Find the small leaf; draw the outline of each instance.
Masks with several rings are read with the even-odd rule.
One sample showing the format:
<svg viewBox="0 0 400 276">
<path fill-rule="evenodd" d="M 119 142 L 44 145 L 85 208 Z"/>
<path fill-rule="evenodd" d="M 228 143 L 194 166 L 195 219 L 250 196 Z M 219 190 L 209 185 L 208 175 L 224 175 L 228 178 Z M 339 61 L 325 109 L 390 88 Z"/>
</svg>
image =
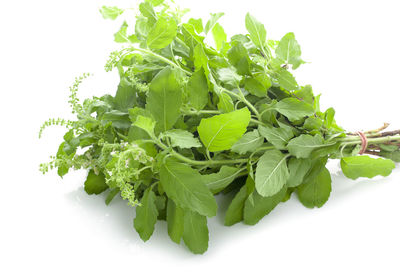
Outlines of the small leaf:
<svg viewBox="0 0 400 276">
<path fill-rule="evenodd" d="M 167 205 L 167 215 L 168 233 L 172 241 L 179 244 L 183 235 L 184 227 L 184 211 L 173 202 L 173 200 L 169 199 Z"/>
<path fill-rule="evenodd" d="M 195 148 L 200 147 L 202 146 L 200 142 L 197 138 L 195 138 L 191 132 L 185 130 L 179 129 L 173 129 L 168 131 L 167 131 L 162 134 L 162 137 L 167 137 L 170 139 L 172 148 L 173 147 L 178 147 L 182 149 L 189 148 Z"/>
<path fill-rule="evenodd" d="M 157 20 L 156 14 L 150 2 L 143 2 L 139 4 L 139 9 L 142 15 L 148 19 L 148 24 L 151 26 L 155 25 L 154 24 Z"/>
<path fill-rule="evenodd" d="M 314 108 L 310 105 L 304 102 L 294 98 L 285 98 L 277 103 L 274 107 L 277 111 L 285 116 L 291 121 L 295 121 L 300 120 L 305 117 L 314 114 Z"/>
<path fill-rule="evenodd" d="M 291 91 L 298 89 L 298 85 L 295 79 L 291 73 L 285 69 L 284 68 L 280 68 L 276 73 L 277 74 L 276 77 L 278 82 L 280 86 L 286 90 Z"/>
<path fill-rule="evenodd" d="M 143 241 L 147 241 L 150 238 L 154 231 L 155 224 L 157 221 L 158 212 L 156 204 L 156 195 L 149 186 L 145 191 L 141 200 L 141 205 L 136 207 L 136 217 L 134 220 L 134 226 Z"/>
<path fill-rule="evenodd" d="M 250 65 L 251 61 L 247 50 L 243 45 L 243 44 L 239 42 L 235 42 L 232 47 L 227 53 L 228 58 L 230 63 L 237 69 L 238 74 L 243 75 L 250 74 Z"/>
<path fill-rule="evenodd" d="M 147 37 L 147 44 L 150 49 L 161 49 L 169 45 L 173 40 L 176 36 L 177 30 L 177 25 L 175 20 L 176 19 L 160 17 L 157 21 L 153 27 L 150 31 Z"/>
<path fill-rule="evenodd" d="M 109 19 L 114 20 L 125 11 L 115 6 L 102 6 L 100 10 L 100 12 L 102 15 L 104 19 Z"/>
<path fill-rule="evenodd" d="M 218 115 L 206 119 L 202 119 L 198 128 L 198 132 L 201 140 L 208 150 L 214 152 L 218 151 L 227 150 L 231 148 L 242 136 L 246 131 L 246 129 L 250 121 L 251 115 L 247 108 L 243 108 L 229 113 Z"/>
<path fill-rule="evenodd" d="M 265 139 L 261 136 L 257 130 L 253 130 L 252 132 L 249 132 L 245 134 L 233 145 L 231 149 L 232 151 L 240 154 L 244 154 L 248 152 L 252 152 L 259 148 L 263 143 Z"/>
<path fill-rule="evenodd" d="M 294 136 L 292 131 L 290 129 L 282 128 L 278 128 L 265 126 L 259 126 L 259 130 L 260 134 L 266 138 L 268 142 L 275 146 L 276 148 L 281 150 L 286 148 L 286 146 L 290 139 Z"/>
<path fill-rule="evenodd" d="M 160 171 L 160 179 L 162 187 L 169 198 L 173 200 L 178 206 L 195 211 L 203 215 L 212 217 L 216 215 L 217 205 L 214 197 L 204 183 L 203 179 L 199 172 L 184 164 L 176 161 L 169 157 L 161 166 Z"/>
<path fill-rule="evenodd" d="M 145 130 L 150 137 L 155 137 L 154 131 L 155 125 L 156 124 L 154 120 L 148 117 L 143 117 L 145 116 L 138 115 L 133 125 L 142 129 Z"/>
<path fill-rule="evenodd" d="M 139 42 L 139 41 L 135 35 L 127 35 L 127 32 L 128 24 L 125 22 L 124 21 L 120 28 L 120 30 L 116 33 L 114 35 L 114 41 L 118 43 L 134 43 Z"/>
<path fill-rule="evenodd" d="M 292 64 L 294 69 L 298 68 L 303 62 L 300 57 L 301 55 L 301 51 L 300 46 L 296 40 L 294 34 L 292 33 L 287 33 L 280 41 L 275 51 L 276 55 L 280 60 L 283 63 L 288 64 Z"/>
<path fill-rule="evenodd" d="M 387 176 L 391 173 L 395 166 L 394 162 L 392 160 L 379 158 L 372 158 L 368 156 L 364 155 L 365 156 L 356 156 L 346 157 L 342 158 L 340 164 L 341 164 L 341 168 L 345 176 L 349 178 L 354 180 L 360 177 L 365 177 L 370 178 L 374 177 L 378 175 Z"/>
<path fill-rule="evenodd" d="M 221 92 L 219 96 L 219 101 L 217 105 L 218 109 L 225 113 L 228 113 L 234 111 L 234 105 L 232 100 L 230 96 L 224 92 Z"/>
<path fill-rule="evenodd" d="M 246 28 L 250 35 L 250 37 L 253 42 L 257 47 L 262 48 L 263 48 L 266 41 L 266 31 L 264 25 L 261 23 L 254 17 L 248 13 L 247 14 L 245 20 L 245 24 Z"/>
<path fill-rule="evenodd" d="M 224 14 L 225 13 L 211 13 L 211 17 L 206 24 L 205 29 L 204 27 L 204 31 L 206 34 L 211 30 L 212 30 L 214 26 L 217 22 Z"/>
<path fill-rule="evenodd" d="M 311 208 L 318 207 L 318 208 L 322 207 L 329 198 L 331 190 L 331 177 L 329 171 L 324 167 L 321 172 L 317 176 L 317 177 L 313 179 L 308 182 L 306 182 L 298 187 L 297 192 L 299 199 L 304 206 Z"/>
<path fill-rule="evenodd" d="M 261 196 L 266 197 L 272 196 L 279 192 L 286 183 L 289 177 L 289 174 L 286 162 L 287 155 L 282 154 L 279 150 L 269 150 L 264 153 L 259 160 L 257 164 L 256 172 L 255 177 L 255 186 L 257 191 Z"/>
<path fill-rule="evenodd" d="M 91 195 L 92 194 L 96 194 L 96 195 L 101 193 L 108 189 L 108 186 L 105 181 L 105 177 L 103 173 L 101 172 L 97 174 L 92 170 L 90 170 L 88 174 L 87 178 L 84 184 L 84 190 L 85 190 L 87 194 Z"/>
<path fill-rule="evenodd" d="M 184 226 L 183 239 L 185 243 L 190 250 L 192 252 L 196 254 L 202 254 L 207 250 L 208 246 L 209 234 L 207 224 L 207 218 L 195 212 L 189 210 L 185 210 L 184 219 Z"/>
<path fill-rule="evenodd" d="M 218 23 L 216 23 L 212 30 L 213 37 L 216 45 L 216 49 L 219 51 L 222 47 L 225 42 L 226 44 L 227 36 L 222 26 Z"/>
<path fill-rule="evenodd" d="M 198 110 L 202 110 L 206 105 L 208 102 L 208 90 L 207 79 L 204 73 L 204 69 L 201 68 L 201 69 L 193 73 L 191 77 L 189 79 L 188 83 L 186 87 L 186 90 L 188 94 L 190 103 L 194 108 Z"/>
<path fill-rule="evenodd" d="M 189 24 L 193 25 L 197 33 L 199 34 L 204 31 L 202 20 L 201 18 L 199 19 L 190 18 L 188 21 Z"/>
</svg>

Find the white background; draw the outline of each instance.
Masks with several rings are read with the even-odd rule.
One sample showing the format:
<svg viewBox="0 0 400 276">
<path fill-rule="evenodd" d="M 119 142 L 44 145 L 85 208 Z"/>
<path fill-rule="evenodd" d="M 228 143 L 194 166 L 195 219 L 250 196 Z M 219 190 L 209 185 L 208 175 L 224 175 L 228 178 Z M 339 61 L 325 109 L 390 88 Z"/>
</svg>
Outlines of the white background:
<svg viewBox="0 0 400 276">
<path fill-rule="evenodd" d="M 109 52 L 118 47 L 111 41 L 121 22 L 104 21 L 98 12 L 100 5 L 120 3 L 121 7 L 136 7 L 135 1 L 43 1 L 20 1 L 14 0 L 1 3 L 0 30 L 0 57 L 1 186 L 0 205 L 0 275 L 122 275 L 152 275 L 156 273 L 167 275 L 239 274 L 274 275 L 399 275 L 400 239 L 399 210 L 400 170 L 396 169 L 389 178 L 355 181 L 346 180 L 338 170 L 337 162 L 329 163 L 333 180 L 333 189 L 330 200 L 323 208 L 310 210 L 301 206 L 296 197 L 281 205 L 258 224 L 252 227 L 240 224 L 228 228 L 223 226 L 223 212 L 209 220 L 210 244 L 208 252 L 203 255 L 192 255 L 183 245 L 179 246 L 169 240 L 164 222 L 159 222 L 151 240 L 144 244 L 132 227 L 134 210 L 121 201 L 115 200 L 108 208 L 104 203 L 104 197 L 87 196 L 81 188 L 86 172 L 74 172 L 60 180 L 53 171 L 44 177 L 38 171 L 38 163 L 47 161 L 50 154 L 54 154 L 65 129 L 55 128 L 46 130 L 43 140 L 39 140 L 37 135 L 40 124 L 49 117 L 69 117 L 68 88 L 74 77 L 84 72 L 95 73 L 94 77 L 83 86 L 80 94 L 82 98 L 114 92 L 117 84 L 117 72 L 103 73 L 103 67 Z M 303 58 L 310 62 L 295 72 L 300 84 L 312 83 L 315 93 L 322 93 L 322 107 L 334 106 L 338 123 L 350 131 L 375 128 L 387 121 L 400 128 L 399 109 L 399 74 L 400 52 L 398 1 L 297 1 L 214 0 L 176 1 L 192 11 L 191 15 L 207 19 L 209 12 L 226 12 L 221 21 L 230 35 L 244 31 L 244 14 L 249 11 L 265 24 L 269 38 L 280 39 L 286 32 L 294 31 L 303 51 Z M 220 209 L 227 208 L 223 201 Z"/>
</svg>

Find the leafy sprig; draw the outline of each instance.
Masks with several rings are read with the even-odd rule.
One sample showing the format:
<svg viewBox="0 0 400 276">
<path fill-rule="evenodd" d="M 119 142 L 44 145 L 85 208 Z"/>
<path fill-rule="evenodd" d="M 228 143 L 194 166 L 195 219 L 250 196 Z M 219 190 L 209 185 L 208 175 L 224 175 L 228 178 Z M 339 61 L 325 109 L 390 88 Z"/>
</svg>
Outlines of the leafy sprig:
<svg viewBox="0 0 400 276">
<path fill-rule="evenodd" d="M 264 25 L 249 13 L 244 22 L 248 33 L 235 35 L 228 41 L 224 29 L 218 22 L 224 13 L 211 14 L 210 18 L 204 25 L 202 19 L 191 18 L 183 23 L 182 16 L 186 11 L 171 6 L 163 0 L 145 0 L 138 7 L 133 33 L 129 33 L 129 21 L 124 19 L 121 28 L 114 34 L 114 41 L 123 45 L 120 50 L 112 52 L 105 66 L 106 71 L 117 69 L 120 79 L 117 91 L 111 95 L 86 99 L 81 103 L 77 97 L 78 87 L 88 74 L 78 77 L 70 89 L 69 103 L 77 120 L 49 119 L 40 130 L 40 137 L 44 128 L 51 125 L 63 125 L 68 127 L 56 155 L 40 167 L 43 174 L 54 167 L 62 178 L 71 169 L 85 169 L 89 171 L 84 186 L 88 195 L 108 192 L 107 205 L 118 194 L 136 209 L 135 228 L 145 242 L 151 237 L 157 220 L 167 220 L 169 237 L 176 243 L 183 241 L 193 253 L 204 253 L 208 247 L 207 218 L 217 215 L 215 195 L 232 193 L 233 197 L 225 216 L 225 225 L 232 225 L 241 221 L 252 226 L 269 213 L 280 203 L 287 201 L 295 192 L 303 205 L 309 208 L 320 207 L 328 200 L 332 188 L 331 177 L 326 165 L 328 159 L 339 158 L 344 175 L 352 179 L 389 175 L 400 158 L 400 131 L 384 131 L 387 126 L 362 133 L 347 133 L 336 122 L 334 108 L 320 111 L 319 96 L 315 96 L 311 86 L 298 84 L 292 72 L 305 63 L 301 56 L 301 49 L 293 33 L 288 33 L 278 41 L 269 39 Z M 105 19 L 117 20 L 127 14 L 125 10 L 115 7 L 102 7 L 100 11 Z M 211 35 L 215 42 L 213 47 L 204 42 Z"/>
</svg>

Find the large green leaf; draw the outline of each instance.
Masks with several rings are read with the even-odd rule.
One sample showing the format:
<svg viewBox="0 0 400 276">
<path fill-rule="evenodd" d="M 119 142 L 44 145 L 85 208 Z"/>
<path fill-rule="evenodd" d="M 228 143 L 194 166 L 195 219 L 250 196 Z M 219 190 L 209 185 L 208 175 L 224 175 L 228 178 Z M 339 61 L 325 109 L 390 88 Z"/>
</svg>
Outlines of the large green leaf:
<svg viewBox="0 0 400 276">
<path fill-rule="evenodd" d="M 318 207 L 322 207 L 329 198 L 331 190 L 331 177 L 329 171 L 324 167 L 320 173 L 314 178 L 309 180 L 298 187 L 297 192 L 299 199 L 303 205 L 309 208 Z"/>
<path fill-rule="evenodd" d="M 250 37 L 253 42 L 257 47 L 262 48 L 263 48 L 264 45 L 266 41 L 266 31 L 264 25 L 261 23 L 254 17 L 248 13 L 247 14 L 245 20 L 245 24 L 246 28 L 250 35 Z"/>
<path fill-rule="evenodd" d="M 146 107 L 146 108 L 153 116 L 157 122 L 156 129 L 163 131 L 170 130 L 181 114 L 180 109 L 182 102 L 182 97 L 181 84 L 178 79 L 177 72 L 170 67 L 167 67 L 159 72 L 153 79 L 150 84 Z"/>
<path fill-rule="evenodd" d="M 184 213 L 183 209 L 176 205 L 173 201 L 174 200 L 169 199 L 167 205 L 167 214 L 166 216 L 168 228 L 168 233 L 172 241 L 179 244 L 183 235 L 184 225 Z"/>
<path fill-rule="evenodd" d="M 136 207 L 136 217 L 134 220 L 134 226 L 143 241 L 147 241 L 150 238 L 154 231 L 155 224 L 157 220 L 158 212 L 156 204 L 156 196 L 150 187 L 146 189 L 140 202 L 142 204 Z"/>
<path fill-rule="evenodd" d="M 239 42 L 235 42 L 232 47 L 227 53 L 228 58 L 230 63 L 237 69 L 238 74 L 244 75 L 250 73 L 250 65 L 251 61 L 247 50 L 243 45 L 243 44 Z"/>
<path fill-rule="evenodd" d="M 85 190 L 87 194 L 91 195 L 92 194 L 96 194 L 96 195 L 101 193 L 108 189 L 108 186 L 105 181 L 105 177 L 103 173 L 101 172 L 100 171 L 97 175 L 93 170 L 90 170 L 88 174 L 87 178 L 84 184 L 84 190 Z"/>
<path fill-rule="evenodd" d="M 257 164 L 256 172 L 255 177 L 255 186 L 258 193 L 262 196 L 267 197 L 272 196 L 279 192 L 286 183 L 289 177 L 289 174 L 286 162 L 287 155 L 282 154 L 279 150 L 269 150 L 264 153 L 259 160 Z"/>
<path fill-rule="evenodd" d="M 189 210 L 185 210 L 184 219 L 184 224 L 183 239 L 188 248 L 195 254 L 202 254 L 207 250 L 208 246 L 209 234 L 207 224 L 207 218 L 195 212 Z"/>
<path fill-rule="evenodd" d="M 177 30 L 177 25 L 175 19 L 162 17 L 157 20 L 157 21 L 153 27 L 150 31 L 147 37 L 147 46 L 152 49 L 161 49 L 165 47 L 171 43 L 176 36 Z"/>
<path fill-rule="evenodd" d="M 247 108 L 243 108 L 229 113 L 218 115 L 206 119 L 202 119 L 198 128 L 198 132 L 201 140 L 208 150 L 212 152 L 227 150 L 231 148 L 242 136 L 246 131 L 248 125 L 250 121 L 251 115 Z"/>
<path fill-rule="evenodd" d="M 371 178 L 377 176 L 377 175 L 388 176 L 395 167 L 394 161 L 388 159 L 378 158 L 372 158 L 368 156 L 352 156 L 350 157 L 346 157 L 342 158 L 340 164 L 341 164 L 341 168 L 345 176 L 351 179 L 356 179 L 360 177 L 364 177 Z"/>
<path fill-rule="evenodd" d="M 217 205 L 214 197 L 205 184 L 202 177 L 198 171 L 185 164 L 178 162 L 171 158 L 167 158 L 161 166 L 160 171 L 160 178 L 161 184 L 168 197 L 172 199 L 178 206 L 195 211 L 203 215 L 211 217 L 216 215 Z"/>
<path fill-rule="evenodd" d="M 285 98 L 277 103 L 274 107 L 277 111 L 285 116 L 291 121 L 296 121 L 302 119 L 307 116 L 311 116 L 314 112 L 314 108 L 310 105 L 306 103 L 305 102 L 295 98 Z"/>
</svg>

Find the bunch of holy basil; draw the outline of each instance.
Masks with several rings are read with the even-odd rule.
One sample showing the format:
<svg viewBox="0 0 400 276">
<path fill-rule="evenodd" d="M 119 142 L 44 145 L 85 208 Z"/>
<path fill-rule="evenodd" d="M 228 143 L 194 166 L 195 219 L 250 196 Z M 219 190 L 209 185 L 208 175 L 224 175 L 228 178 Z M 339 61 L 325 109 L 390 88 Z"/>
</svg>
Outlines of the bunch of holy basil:
<svg viewBox="0 0 400 276">
<path fill-rule="evenodd" d="M 137 208 L 133 226 L 145 242 L 152 234 L 157 220 L 167 220 L 169 237 L 176 243 L 183 241 L 193 253 L 202 253 L 207 250 L 209 234 L 206 219 L 217 214 L 216 194 L 230 194 L 232 200 L 225 214 L 225 225 L 232 225 L 240 221 L 252 226 L 295 192 L 306 208 L 320 207 L 328 200 L 331 190 L 331 176 L 325 166 L 329 158 L 341 158 L 341 166 L 344 174 L 352 179 L 390 174 L 400 156 L 398 141 L 400 137 L 397 132 L 389 137 L 378 130 L 368 132 L 369 141 L 368 152 L 388 159 L 358 156 L 361 142 L 358 136 L 346 134 L 335 122 L 332 107 L 323 112 L 319 108 L 319 96 L 314 95 L 311 86 L 299 86 L 291 72 L 303 63 L 300 47 L 293 33 L 288 33 L 279 41 L 268 39 L 263 25 L 248 13 L 244 22 L 248 33 L 235 35 L 228 41 L 224 30 L 217 21 L 224 14 L 216 12 L 203 26 L 202 19 L 192 19 L 181 23 L 184 11 L 170 8 L 161 0 L 147 0 L 139 5 L 133 34 L 129 32 L 128 24 L 124 21 L 114 40 L 125 47 L 112 53 L 105 70 L 118 69 L 121 81 L 115 94 L 87 99 L 81 104 L 77 97 L 78 86 L 87 75 L 77 78 L 71 89 L 70 104 L 77 120 L 52 119 L 46 122 L 41 130 L 50 125 L 65 125 L 69 129 L 56 154 L 49 163 L 40 165 L 43 172 L 56 167 L 61 177 L 71 169 L 88 169 L 85 190 L 88 194 L 108 193 L 106 199 L 107 205 L 117 194 Z M 104 18 L 115 19 L 126 11 L 113 7 L 104 7 L 100 10 Z M 206 44 L 205 37 L 214 39 L 215 48 Z"/>
</svg>

